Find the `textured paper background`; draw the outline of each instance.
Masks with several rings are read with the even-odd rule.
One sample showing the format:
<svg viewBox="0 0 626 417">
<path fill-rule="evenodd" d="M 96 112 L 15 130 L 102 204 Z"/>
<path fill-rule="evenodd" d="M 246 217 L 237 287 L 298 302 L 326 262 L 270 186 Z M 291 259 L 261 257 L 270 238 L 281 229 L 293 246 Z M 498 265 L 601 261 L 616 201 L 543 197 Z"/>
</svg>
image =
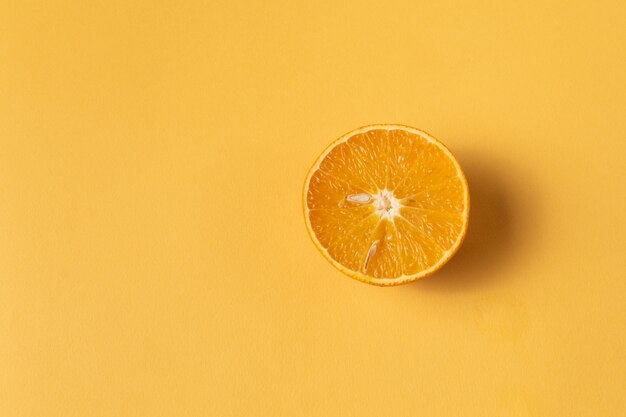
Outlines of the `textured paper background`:
<svg viewBox="0 0 626 417">
<path fill-rule="evenodd" d="M 0 416 L 626 416 L 626 364 L 625 157 L 626 121 L 625 7 L 623 1 L 407 1 L 370 2 L 212 1 L 4 1 L 0 2 Z M 370 287 L 340 275 L 315 251 L 301 219 L 300 191 L 308 167 L 331 140 L 356 127 L 375 122 L 405 123 L 427 130 L 447 144 L 461 160 L 471 186 L 473 210 L 467 242 L 457 257 L 438 275 L 394 290 Z"/>
</svg>

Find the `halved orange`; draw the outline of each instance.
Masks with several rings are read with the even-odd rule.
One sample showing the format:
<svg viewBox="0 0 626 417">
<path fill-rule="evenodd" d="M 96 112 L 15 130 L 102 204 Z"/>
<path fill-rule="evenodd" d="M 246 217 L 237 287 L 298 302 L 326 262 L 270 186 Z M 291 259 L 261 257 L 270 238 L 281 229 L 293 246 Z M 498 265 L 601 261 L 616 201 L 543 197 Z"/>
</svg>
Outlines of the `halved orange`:
<svg viewBox="0 0 626 417">
<path fill-rule="evenodd" d="M 303 207 L 306 227 L 315 245 L 330 263 L 349 276 L 367 283 L 384 286 L 406 283 L 430 275 L 446 263 L 458 250 L 467 231 L 469 212 L 469 192 L 467 182 L 458 162 L 443 144 L 425 132 L 404 125 L 371 125 L 349 132 L 331 144 L 317 159 L 309 171 L 303 189 Z"/>
</svg>

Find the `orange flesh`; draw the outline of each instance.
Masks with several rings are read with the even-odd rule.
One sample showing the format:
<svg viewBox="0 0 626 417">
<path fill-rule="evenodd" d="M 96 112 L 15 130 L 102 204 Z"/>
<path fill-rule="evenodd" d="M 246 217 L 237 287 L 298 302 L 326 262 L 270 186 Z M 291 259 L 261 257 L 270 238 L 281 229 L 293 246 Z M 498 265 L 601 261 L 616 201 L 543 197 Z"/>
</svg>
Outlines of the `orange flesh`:
<svg viewBox="0 0 626 417">
<path fill-rule="evenodd" d="M 355 274 L 360 278 L 390 279 L 417 278 L 442 264 L 456 250 L 466 230 L 468 210 L 467 184 L 458 164 L 443 145 L 416 132 L 397 128 L 376 128 L 362 131 L 337 142 L 314 167 L 305 186 L 305 212 L 316 242 L 338 266 L 351 276 Z"/>
</svg>

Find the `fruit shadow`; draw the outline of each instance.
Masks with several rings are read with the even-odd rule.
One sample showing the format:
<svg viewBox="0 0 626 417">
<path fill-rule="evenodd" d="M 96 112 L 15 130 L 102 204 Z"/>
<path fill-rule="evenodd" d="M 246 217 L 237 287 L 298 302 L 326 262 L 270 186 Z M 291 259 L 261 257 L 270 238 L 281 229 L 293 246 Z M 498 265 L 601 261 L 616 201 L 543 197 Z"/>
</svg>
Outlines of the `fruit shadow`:
<svg viewBox="0 0 626 417">
<path fill-rule="evenodd" d="M 486 285 L 496 277 L 498 269 L 506 262 L 511 253 L 515 224 L 520 220 L 511 203 L 510 188 L 504 183 L 503 178 L 489 161 L 460 155 L 459 159 L 467 179 L 470 191 L 470 214 L 468 230 L 462 246 L 452 259 L 437 272 L 431 276 L 418 281 L 412 285 L 415 289 L 438 291 L 462 291 L 474 286 Z"/>
</svg>

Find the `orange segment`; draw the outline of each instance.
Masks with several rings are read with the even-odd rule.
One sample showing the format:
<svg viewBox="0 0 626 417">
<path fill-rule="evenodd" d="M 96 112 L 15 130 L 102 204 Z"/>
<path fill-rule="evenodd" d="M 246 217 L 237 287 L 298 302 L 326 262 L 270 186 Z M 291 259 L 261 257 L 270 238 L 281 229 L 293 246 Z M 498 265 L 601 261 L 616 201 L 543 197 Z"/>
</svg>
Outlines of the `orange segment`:
<svg viewBox="0 0 626 417">
<path fill-rule="evenodd" d="M 328 147 L 318 158 L 308 173 L 303 190 L 303 206 L 306 226 L 315 245 L 334 266 L 351 277 L 376 285 L 394 285 L 412 281 L 431 274 L 447 262 L 459 248 L 466 232 L 469 212 L 469 193 L 466 180 L 457 161 L 446 147 L 426 133 L 417 129 L 399 125 L 373 125 L 358 129 L 343 136 Z"/>
</svg>

